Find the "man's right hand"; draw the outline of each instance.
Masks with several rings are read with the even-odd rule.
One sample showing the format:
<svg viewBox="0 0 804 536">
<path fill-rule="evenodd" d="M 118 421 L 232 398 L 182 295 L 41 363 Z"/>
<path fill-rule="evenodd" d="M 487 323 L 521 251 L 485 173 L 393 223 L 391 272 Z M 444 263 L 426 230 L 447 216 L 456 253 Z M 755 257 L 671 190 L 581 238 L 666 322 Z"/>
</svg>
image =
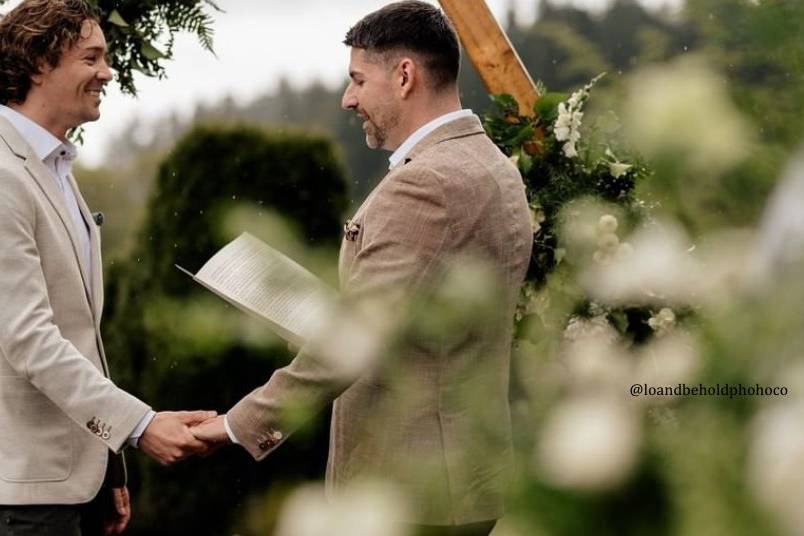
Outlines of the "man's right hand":
<svg viewBox="0 0 804 536">
<path fill-rule="evenodd" d="M 190 427 L 215 417 L 217 413 L 213 411 L 182 411 L 178 412 L 158 412 L 140 437 L 138 445 L 139 449 L 162 465 L 169 465 L 185 458 L 193 454 L 202 454 L 207 452 L 208 448 L 207 444 L 197 439 L 190 431 Z"/>
</svg>

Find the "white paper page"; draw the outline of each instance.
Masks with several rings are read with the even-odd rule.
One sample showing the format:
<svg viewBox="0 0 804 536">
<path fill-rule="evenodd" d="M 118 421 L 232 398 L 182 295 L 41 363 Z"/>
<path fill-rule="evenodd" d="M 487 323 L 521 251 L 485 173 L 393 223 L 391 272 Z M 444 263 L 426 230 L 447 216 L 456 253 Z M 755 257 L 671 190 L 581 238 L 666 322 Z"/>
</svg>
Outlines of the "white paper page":
<svg viewBox="0 0 804 536">
<path fill-rule="evenodd" d="M 277 333 L 294 344 L 301 346 L 324 320 L 336 295 L 335 291 L 294 261 L 248 233 L 244 233 L 215 254 L 195 275 L 195 279 L 234 304 L 258 315 L 278 327 Z"/>
</svg>

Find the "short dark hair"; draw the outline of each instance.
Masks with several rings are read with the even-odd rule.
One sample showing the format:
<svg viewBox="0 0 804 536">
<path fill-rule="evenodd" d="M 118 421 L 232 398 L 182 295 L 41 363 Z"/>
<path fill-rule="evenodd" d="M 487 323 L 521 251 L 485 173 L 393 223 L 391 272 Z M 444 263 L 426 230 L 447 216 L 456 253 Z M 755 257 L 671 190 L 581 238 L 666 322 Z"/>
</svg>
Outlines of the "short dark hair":
<svg viewBox="0 0 804 536">
<path fill-rule="evenodd" d="M 422 56 L 434 88 L 440 90 L 457 81 L 460 67 L 460 49 L 457 35 L 450 21 L 437 7 L 421 1 L 407 0 L 390 4 L 366 16 L 351 28 L 346 35 L 344 42 L 347 46 L 380 53 L 394 52 L 400 50 L 412 51 Z"/>
<path fill-rule="evenodd" d="M 80 40 L 83 25 L 86 20 L 100 22 L 96 11 L 85 0 L 25 0 L 0 20 L 0 104 L 20 104 L 24 102 L 31 87 L 31 76 L 39 73 L 43 62 L 52 67 L 57 66 L 63 52 L 76 44 Z"/>
</svg>

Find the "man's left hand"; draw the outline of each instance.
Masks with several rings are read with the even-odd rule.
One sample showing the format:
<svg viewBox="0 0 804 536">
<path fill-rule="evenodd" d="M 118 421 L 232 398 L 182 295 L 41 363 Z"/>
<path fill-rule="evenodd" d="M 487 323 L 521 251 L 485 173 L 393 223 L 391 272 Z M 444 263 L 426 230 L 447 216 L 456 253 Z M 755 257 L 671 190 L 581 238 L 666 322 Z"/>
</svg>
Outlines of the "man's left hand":
<svg viewBox="0 0 804 536">
<path fill-rule="evenodd" d="M 127 526 L 131 518 L 130 496 L 127 487 L 120 488 L 111 488 L 112 498 L 112 510 L 109 514 L 104 524 L 104 535 L 118 535 L 123 533 Z"/>
</svg>

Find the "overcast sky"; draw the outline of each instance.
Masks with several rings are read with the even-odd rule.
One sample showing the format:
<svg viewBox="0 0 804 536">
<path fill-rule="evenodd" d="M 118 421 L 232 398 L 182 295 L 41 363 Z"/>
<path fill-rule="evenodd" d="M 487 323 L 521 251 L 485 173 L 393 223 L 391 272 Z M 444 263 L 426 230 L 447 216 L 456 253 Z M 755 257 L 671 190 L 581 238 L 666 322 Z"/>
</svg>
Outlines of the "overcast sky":
<svg viewBox="0 0 804 536">
<path fill-rule="evenodd" d="M 217 58 L 203 50 L 193 37 L 183 36 L 176 40 L 173 61 L 167 64 L 167 79 L 159 81 L 141 77 L 137 79 L 138 99 L 122 95 L 113 83 L 109 89 L 102 105 L 102 118 L 97 122 L 85 126 L 84 146 L 80 149 L 80 160 L 85 165 L 97 165 L 111 148 L 108 142 L 113 135 L 127 126 L 132 118 L 139 117 L 146 123 L 175 111 L 182 116 L 190 114 L 198 102 L 214 103 L 229 95 L 240 101 L 247 101 L 274 88 L 283 75 L 295 85 L 305 85 L 318 79 L 330 86 L 337 86 L 345 79 L 348 60 L 348 49 L 340 44 L 347 29 L 364 15 L 386 4 L 390 0 L 217 0 L 225 12 L 215 15 L 215 47 Z M 534 20 L 537 0 L 486 0 L 499 21 L 505 14 L 508 6 L 515 5 L 519 22 L 526 23 Z M 609 0 L 554 0 L 554 4 L 600 9 L 606 6 Z M 652 7 L 677 6 L 681 0 L 640 0 L 644 5 Z M 0 11 L 5 12 L 20 0 L 10 0 Z"/>
</svg>

